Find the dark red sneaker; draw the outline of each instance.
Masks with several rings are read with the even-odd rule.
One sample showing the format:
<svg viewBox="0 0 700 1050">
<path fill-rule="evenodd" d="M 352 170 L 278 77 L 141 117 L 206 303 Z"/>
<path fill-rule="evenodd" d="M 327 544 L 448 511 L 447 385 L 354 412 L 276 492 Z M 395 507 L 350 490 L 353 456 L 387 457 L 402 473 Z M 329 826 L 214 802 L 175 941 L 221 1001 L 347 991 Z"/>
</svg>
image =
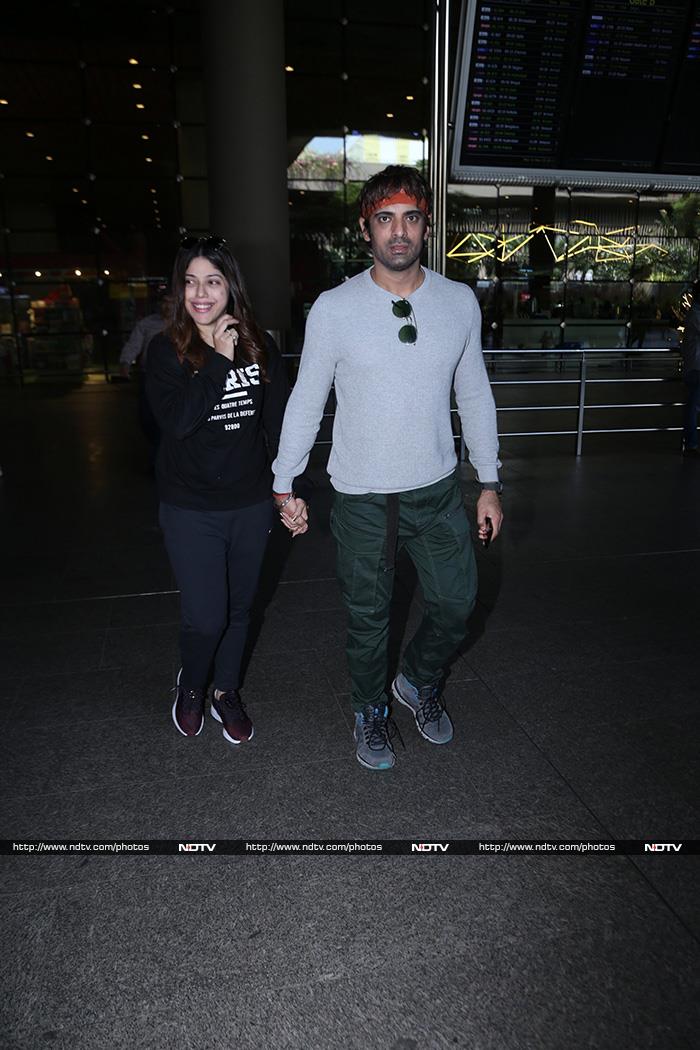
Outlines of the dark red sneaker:
<svg viewBox="0 0 700 1050">
<path fill-rule="evenodd" d="M 254 734 L 254 727 L 244 708 L 237 689 L 221 693 L 217 700 L 215 691 L 212 691 L 211 707 L 210 712 L 212 717 L 222 724 L 224 738 L 233 744 L 238 744 L 251 740 Z"/>
<path fill-rule="evenodd" d="M 173 721 L 179 732 L 186 737 L 193 737 L 200 734 L 204 724 L 204 698 L 202 690 L 189 690 L 179 685 L 176 688 L 176 695 L 172 710 Z"/>
</svg>

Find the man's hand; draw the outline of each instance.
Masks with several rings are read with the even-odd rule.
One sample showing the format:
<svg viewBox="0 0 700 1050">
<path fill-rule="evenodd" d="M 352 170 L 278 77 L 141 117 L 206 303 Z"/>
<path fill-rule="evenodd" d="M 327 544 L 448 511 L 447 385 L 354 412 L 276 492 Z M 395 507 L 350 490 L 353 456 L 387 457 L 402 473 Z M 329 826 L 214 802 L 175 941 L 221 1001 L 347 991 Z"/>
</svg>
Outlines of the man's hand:
<svg viewBox="0 0 700 1050">
<path fill-rule="evenodd" d="M 126 379 L 130 378 L 130 370 L 131 366 L 127 363 L 121 363 L 119 373 L 121 377 Z"/>
<path fill-rule="evenodd" d="M 496 492 L 489 490 L 483 490 L 479 498 L 476 506 L 477 516 L 478 533 L 480 540 L 495 539 L 500 531 L 503 519 L 503 515 L 500 498 Z M 489 529 L 488 518 L 491 525 Z"/>
<path fill-rule="evenodd" d="M 308 530 L 308 508 L 306 503 L 303 499 L 296 497 L 292 497 L 280 511 L 280 518 L 283 524 L 290 530 L 293 538 L 304 533 Z M 286 497 L 278 498 L 275 495 L 275 502 L 278 507 Z"/>
</svg>

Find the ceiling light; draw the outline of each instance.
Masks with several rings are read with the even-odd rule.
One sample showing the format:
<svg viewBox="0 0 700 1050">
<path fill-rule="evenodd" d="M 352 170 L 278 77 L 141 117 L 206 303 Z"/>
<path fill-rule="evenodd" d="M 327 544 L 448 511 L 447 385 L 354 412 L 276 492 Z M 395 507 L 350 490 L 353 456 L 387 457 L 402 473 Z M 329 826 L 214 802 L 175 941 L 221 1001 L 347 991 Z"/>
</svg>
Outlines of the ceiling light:
<svg viewBox="0 0 700 1050">
<path fill-rule="evenodd" d="M 155 187 L 151 187 L 150 190 L 151 193 L 156 193 L 157 191 Z"/>
<path fill-rule="evenodd" d="M 145 105 L 141 103 L 137 103 L 136 106 L 137 109 L 141 110 L 145 109 Z"/>
<path fill-rule="evenodd" d="M 0 99 L 0 105 L 9 105 L 9 100 L 5 98 L 1 98 L 3 99 Z"/>
<path fill-rule="evenodd" d="M 386 115 L 387 118 L 393 118 L 394 116 L 395 115 L 391 112 L 387 112 Z"/>
<path fill-rule="evenodd" d="M 132 83 L 132 88 L 138 90 L 142 89 L 142 85 L 139 83 Z"/>
<path fill-rule="evenodd" d="M 145 141 L 148 141 L 149 139 L 149 135 L 144 133 L 144 134 L 141 135 L 141 139 Z"/>
<path fill-rule="evenodd" d="M 42 276 L 42 272 L 39 270 L 35 270 L 34 272 L 36 277 L 40 277 Z"/>
<path fill-rule="evenodd" d="M 86 199 L 82 198 L 81 201 L 81 202 L 83 205 L 87 205 L 87 203 L 88 203 Z"/>
<path fill-rule="evenodd" d="M 82 271 L 79 269 L 75 269 L 74 272 L 76 276 L 82 276 Z"/>
<path fill-rule="evenodd" d="M 152 158 L 150 157 L 145 157 L 145 161 L 148 163 L 152 163 Z"/>
<path fill-rule="evenodd" d="M 138 61 L 137 59 L 132 57 L 128 61 L 130 65 L 138 65 Z"/>
<path fill-rule="evenodd" d="M 45 159 L 48 161 L 53 161 L 53 159 L 54 159 L 52 155 L 46 155 Z"/>
<path fill-rule="evenodd" d="M 412 95 L 406 95 L 405 97 L 407 101 L 412 101 L 414 100 L 414 96 Z"/>
<path fill-rule="evenodd" d="M 288 72 L 292 72 L 294 71 L 294 67 L 291 65 L 286 65 L 285 67 L 285 71 Z"/>
<path fill-rule="evenodd" d="M 76 193 L 80 192 L 79 191 L 78 187 L 72 187 L 72 192 Z"/>
<path fill-rule="evenodd" d="M 29 131 L 25 132 L 26 137 L 30 138 L 34 138 L 35 136 L 33 132 Z"/>
<path fill-rule="evenodd" d="M 108 269 L 104 269 L 103 272 L 104 275 L 109 276 L 110 274 L 110 270 Z"/>
</svg>

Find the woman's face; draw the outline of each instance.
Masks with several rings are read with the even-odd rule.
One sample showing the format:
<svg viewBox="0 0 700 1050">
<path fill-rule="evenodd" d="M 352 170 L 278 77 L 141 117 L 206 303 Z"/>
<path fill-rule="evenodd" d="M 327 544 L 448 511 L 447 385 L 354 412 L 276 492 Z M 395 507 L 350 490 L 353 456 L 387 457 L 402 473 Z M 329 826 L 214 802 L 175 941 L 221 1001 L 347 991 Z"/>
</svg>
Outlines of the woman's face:
<svg viewBox="0 0 700 1050">
<path fill-rule="evenodd" d="M 199 328 L 210 328 L 226 310 L 229 299 L 229 289 L 225 277 L 209 259 L 200 256 L 192 259 L 188 265 L 185 277 L 185 308 Z"/>
</svg>

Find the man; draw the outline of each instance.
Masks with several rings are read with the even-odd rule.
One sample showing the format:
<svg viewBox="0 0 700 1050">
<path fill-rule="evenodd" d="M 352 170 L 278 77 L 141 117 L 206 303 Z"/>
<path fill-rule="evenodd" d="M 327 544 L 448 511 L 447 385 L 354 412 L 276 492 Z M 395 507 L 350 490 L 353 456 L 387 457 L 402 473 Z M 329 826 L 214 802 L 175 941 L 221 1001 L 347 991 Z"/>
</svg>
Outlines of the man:
<svg viewBox="0 0 700 1050">
<path fill-rule="evenodd" d="M 684 332 L 681 347 L 683 366 L 683 376 L 686 388 L 686 399 L 684 408 L 683 431 L 683 452 L 685 456 L 698 457 L 698 442 L 697 419 L 700 408 L 700 281 L 696 281 L 690 290 L 691 303 L 684 320 Z"/>
<path fill-rule="evenodd" d="M 414 168 L 392 165 L 370 179 L 360 192 L 360 228 L 373 256 L 372 268 L 320 296 L 309 314 L 299 376 L 286 411 L 277 458 L 273 464 L 275 497 L 284 522 L 295 534 L 306 530 L 306 505 L 293 494 L 293 479 L 304 471 L 333 382 L 337 403 L 328 468 L 335 493 L 331 524 L 337 544 L 338 575 L 349 618 L 347 653 L 352 685 L 357 760 L 369 770 L 392 768 L 395 759 L 388 728 L 389 704 L 385 691 L 389 614 L 396 550 L 405 548 L 416 568 L 424 596 L 424 618 L 405 653 L 402 670 L 391 684 L 394 698 L 412 710 L 419 733 L 433 744 L 448 744 L 454 730 L 439 693 L 443 672 L 463 638 L 476 595 L 476 571 L 468 521 L 456 475 L 457 462 L 450 413 L 453 386 L 469 455 L 482 487 L 476 510 L 481 540 L 497 536 L 502 523 L 495 407 L 481 352 L 479 308 L 471 289 L 420 266 L 421 254 L 430 229 L 431 190 Z"/>
<path fill-rule="evenodd" d="M 120 374 L 125 378 L 129 378 L 131 368 L 138 360 L 141 372 L 145 372 L 148 346 L 153 337 L 163 331 L 165 322 L 161 312 L 155 312 L 144 317 L 136 323 L 127 341 L 123 346 L 120 356 Z"/>
<path fill-rule="evenodd" d="M 148 443 L 150 460 L 153 467 L 160 439 L 160 430 L 151 410 L 146 393 L 145 375 L 148 347 L 154 336 L 162 332 L 165 324 L 164 318 L 160 312 L 155 312 L 139 320 L 134 327 L 120 354 L 120 374 L 124 379 L 129 379 L 131 367 L 139 361 L 138 378 L 138 411 L 141 428 Z"/>
</svg>

